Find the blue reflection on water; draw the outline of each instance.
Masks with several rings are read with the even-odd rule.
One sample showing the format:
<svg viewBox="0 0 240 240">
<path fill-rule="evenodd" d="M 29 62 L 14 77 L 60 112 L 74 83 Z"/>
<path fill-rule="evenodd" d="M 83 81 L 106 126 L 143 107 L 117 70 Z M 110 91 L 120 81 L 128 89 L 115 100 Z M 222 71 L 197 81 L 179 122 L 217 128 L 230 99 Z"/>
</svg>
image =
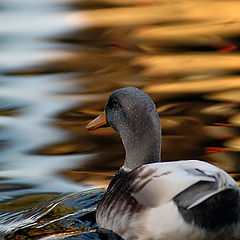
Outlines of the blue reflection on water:
<svg viewBox="0 0 240 240">
<path fill-rule="evenodd" d="M 87 155 L 76 154 L 71 156 L 39 156 L 35 154 L 31 154 L 31 151 L 40 147 L 46 146 L 52 143 L 64 141 L 69 137 L 69 133 L 52 126 L 51 123 L 54 119 L 53 116 L 64 109 L 75 106 L 76 103 L 70 99 L 66 99 L 57 96 L 58 91 L 63 91 L 61 81 L 64 81 L 70 75 L 62 74 L 55 74 L 57 75 L 32 77 L 27 76 L 21 77 L 6 77 L 5 85 L 0 90 L 0 94 L 3 99 L 8 101 L 9 104 L 20 108 L 20 113 L 16 116 L 0 116 L 0 122 L 2 129 L 0 133 L 1 140 L 7 143 L 8 147 L 4 148 L 1 152 L 1 168 L 0 177 L 22 178 L 33 184 L 43 182 L 45 186 L 56 188 L 62 191 L 68 191 L 79 190 L 82 188 L 78 185 L 72 184 L 65 180 L 66 186 L 62 185 L 64 181 L 57 178 L 54 180 L 54 175 L 59 171 L 76 167 L 88 157 Z M 74 84 L 63 84 L 65 92 L 74 88 Z M 72 188 L 68 185 L 72 185 Z"/>
<path fill-rule="evenodd" d="M 76 155 L 48 156 L 42 156 L 32 153 L 37 149 L 56 142 L 61 143 L 70 137 L 70 134 L 59 128 L 53 127 L 54 117 L 60 112 L 81 103 L 72 100 L 58 95 L 58 93 L 66 93 L 74 91 L 75 85 L 67 79 L 73 76 L 73 74 L 65 74 L 33 75 L 26 76 L 17 75 L 10 76 L 8 72 L 26 67 L 38 65 L 50 59 L 58 59 L 66 54 L 60 50 L 62 45 L 48 42 L 45 39 L 58 34 L 73 30 L 73 27 L 68 20 L 69 9 L 67 10 L 63 0 L 43 1 L 36 1 L 26 0 L 22 1 L 12 0 L 1 2 L 0 19 L 1 24 L 0 29 L 1 38 L 0 39 L 0 71 L 3 73 L 0 76 L 0 82 L 1 86 L 0 91 L 1 105 L 0 110 L 4 110 L 16 109 L 17 113 L 12 115 L 0 115 L 0 135 L 1 145 L 0 164 L 0 177 L 6 180 L 0 182 L 3 189 L 0 199 L 4 199 L 14 196 L 32 192 L 57 191 L 64 192 L 79 191 L 86 188 L 57 175 L 58 172 L 78 166 L 88 158 L 88 155 L 74 154 Z M 29 187 L 8 190 L 4 188 L 4 184 L 21 184 Z"/>
</svg>

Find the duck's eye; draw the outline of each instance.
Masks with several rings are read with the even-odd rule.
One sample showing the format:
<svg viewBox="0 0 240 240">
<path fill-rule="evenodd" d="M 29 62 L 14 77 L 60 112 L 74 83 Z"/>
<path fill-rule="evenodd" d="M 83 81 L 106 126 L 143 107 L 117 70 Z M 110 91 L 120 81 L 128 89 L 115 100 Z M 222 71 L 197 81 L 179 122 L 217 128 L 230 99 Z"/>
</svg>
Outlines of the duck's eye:
<svg viewBox="0 0 240 240">
<path fill-rule="evenodd" d="M 118 105 L 119 107 L 119 103 L 117 99 L 113 98 L 112 101 L 113 106 L 117 107 Z"/>
</svg>

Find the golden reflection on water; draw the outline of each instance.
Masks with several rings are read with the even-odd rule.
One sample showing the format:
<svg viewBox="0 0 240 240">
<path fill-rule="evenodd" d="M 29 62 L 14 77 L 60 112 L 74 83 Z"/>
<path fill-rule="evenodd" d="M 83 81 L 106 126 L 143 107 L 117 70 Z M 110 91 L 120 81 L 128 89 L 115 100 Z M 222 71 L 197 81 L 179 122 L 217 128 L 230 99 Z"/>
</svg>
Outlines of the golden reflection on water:
<svg viewBox="0 0 240 240">
<path fill-rule="evenodd" d="M 83 12 L 76 13 L 71 16 L 72 21 L 76 24 L 78 24 L 83 16 L 85 16 L 89 25 L 98 26 L 116 26 L 129 25 L 152 24 L 159 22 L 176 21 L 174 20 L 183 21 L 189 21 L 191 24 L 191 21 L 207 21 L 210 23 L 221 21 L 224 18 L 226 22 L 231 21 L 240 21 L 239 11 L 240 7 L 236 1 L 215 1 L 207 0 L 191 1 L 187 0 L 183 1 L 176 1 L 172 2 L 159 0 L 154 3 L 156 4 L 143 5 L 143 6 L 135 4 L 135 6 L 130 7 L 126 7 L 107 9 L 100 9 Z M 112 4 L 115 1 L 111 1 Z M 127 3 L 131 3 L 130 1 Z"/>
<path fill-rule="evenodd" d="M 67 16 L 64 20 L 71 24 L 74 30 L 44 39 L 56 44 L 55 55 L 37 64 L 14 69 L 4 74 L 11 76 L 33 76 L 57 74 L 68 74 L 64 79 L 58 91 L 48 94 L 49 103 L 56 101 L 71 102 L 75 106 L 70 106 L 52 114 L 51 126 L 69 133 L 70 137 L 33 149 L 32 154 L 44 157 L 61 155 L 72 156 L 87 156 L 87 160 L 81 161 L 73 168 L 59 171 L 58 175 L 80 183 L 105 185 L 110 179 L 112 175 L 122 164 L 124 157 L 124 151 L 119 137 L 110 129 L 100 129 L 91 134 L 85 130 L 86 123 L 102 111 L 109 95 L 113 90 L 128 86 L 136 86 L 149 94 L 155 102 L 162 121 L 163 131 L 163 146 L 162 157 L 163 161 L 167 161 L 179 159 L 200 159 L 211 162 L 232 173 L 236 177 L 240 169 L 238 164 L 240 143 L 239 138 L 239 112 L 240 80 L 239 73 L 240 59 L 239 52 L 240 2 L 231 0 L 215 1 L 206 0 L 192 1 L 188 0 L 178 1 L 153 0 L 149 1 L 143 0 L 92 0 L 90 1 L 72 1 L 64 3 L 69 7 Z M 14 110 L 0 111 L 1 115 L 8 114 L 14 114 Z M 71 90 L 65 90 L 65 86 L 72 85 Z"/>
<path fill-rule="evenodd" d="M 97 9 L 80 9 L 69 15 L 69 20 L 78 28 L 83 20 L 87 27 L 65 36 L 60 36 L 61 42 L 72 43 L 75 47 L 72 57 L 50 62 L 47 69 L 58 69 L 62 71 L 84 73 L 71 79 L 79 86 L 79 90 L 75 95 L 71 92 L 70 96 L 82 95 L 94 97 L 93 101 L 86 99 L 81 107 L 66 111 L 59 115 L 55 125 L 74 134 L 75 138 L 70 142 L 53 145 L 38 151 L 42 154 L 56 154 L 97 153 L 77 169 L 62 172 L 62 174 L 76 181 L 88 183 L 103 184 L 110 179 L 111 174 L 121 166 L 124 156 L 124 152 L 118 137 L 111 129 L 100 129 L 93 133 L 85 132 L 86 123 L 100 113 L 106 102 L 108 95 L 115 89 L 127 86 L 136 86 L 149 93 L 156 103 L 161 117 L 163 129 L 163 160 L 188 159 L 192 158 L 205 160 L 220 166 L 230 172 L 236 172 L 240 170 L 237 162 L 239 145 L 237 124 L 239 112 L 239 90 L 240 86 L 239 69 L 240 58 L 236 39 L 239 35 L 240 18 L 239 16 L 240 4 L 236 1 L 175 1 L 170 3 L 166 1 L 112 1 L 92 1 L 92 4 L 107 4 L 107 8 Z M 46 70 L 46 65 L 41 65 L 39 69 Z"/>
</svg>

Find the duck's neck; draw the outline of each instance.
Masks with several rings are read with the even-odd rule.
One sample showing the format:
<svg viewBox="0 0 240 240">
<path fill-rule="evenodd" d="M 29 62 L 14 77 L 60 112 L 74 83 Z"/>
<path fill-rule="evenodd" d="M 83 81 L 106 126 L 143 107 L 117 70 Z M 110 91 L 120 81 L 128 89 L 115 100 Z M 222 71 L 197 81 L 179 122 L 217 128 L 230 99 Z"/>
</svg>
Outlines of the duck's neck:
<svg viewBox="0 0 240 240">
<path fill-rule="evenodd" d="M 160 155 L 161 153 L 161 129 L 159 117 L 157 115 L 157 119 L 153 119 L 153 121 L 149 120 L 145 122 L 136 125 L 135 128 L 125 132 L 124 135 L 120 133 L 125 150 L 126 154 L 123 169 L 130 171 L 144 164 L 152 163 L 161 161 Z"/>
</svg>

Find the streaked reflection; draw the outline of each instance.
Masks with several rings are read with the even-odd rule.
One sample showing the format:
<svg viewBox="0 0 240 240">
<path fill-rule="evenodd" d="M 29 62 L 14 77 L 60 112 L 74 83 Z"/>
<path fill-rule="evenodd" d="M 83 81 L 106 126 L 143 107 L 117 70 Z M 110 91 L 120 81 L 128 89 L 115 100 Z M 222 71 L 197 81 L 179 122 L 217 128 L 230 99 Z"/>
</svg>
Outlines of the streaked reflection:
<svg viewBox="0 0 240 240">
<path fill-rule="evenodd" d="M 36 194 L 28 196 L 23 196 L 5 203 L 0 204 L 1 213 L 0 214 L 0 230 L 4 239 L 15 239 L 27 237 L 41 239 L 47 237 L 55 237 L 79 235 L 84 235 L 85 231 L 87 238 L 88 231 L 97 226 L 94 219 L 86 219 L 83 217 L 95 208 L 98 201 L 104 190 L 93 190 L 89 192 L 66 194 Z M 11 232 L 11 230 L 15 230 L 15 232 Z"/>
<path fill-rule="evenodd" d="M 240 3 L 234 0 L 212 1 L 177 1 L 171 2 L 163 0 L 82 0 L 25 1 L 9 0 L 1 3 L 0 22 L 4 22 L 0 28 L 0 157 L 0 231 L 9 238 L 32 236 L 38 238 L 67 233 L 70 229 L 75 235 L 88 230 L 89 237 L 102 238 L 97 233 L 89 231 L 96 227 L 90 218 L 91 225 L 87 225 L 76 217 L 78 210 L 76 201 L 80 201 L 83 206 L 89 200 L 89 205 L 82 207 L 84 213 L 95 210 L 96 202 L 102 191 L 88 193 L 84 196 L 79 193 L 73 196 L 68 192 L 75 192 L 107 185 L 115 171 L 121 166 L 124 158 L 124 152 L 120 139 L 112 129 L 100 129 L 90 133 L 85 130 L 85 125 L 102 111 L 110 93 L 115 89 L 128 86 L 136 86 L 148 93 L 156 103 L 163 127 L 162 160 L 167 161 L 179 159 L 199 159 L 210 162 L 226 170 L 240 183 L 239 155 L 240 143 L 239 138 L 240 116 L 240 79 L 239 74 L 240 58 L 239 51 Z M 62 218 L 67 212 L 67 219 Z M 71 204 L 64 204 L 71 200 Z"/>
<path fill-rule="evenodd" d="M 230 122 L 234 125 L 238 127 L 240 127 L 240 114 L 239 113 L 237 114 L 231 118 L 230 117 Z"/>
</svg>

